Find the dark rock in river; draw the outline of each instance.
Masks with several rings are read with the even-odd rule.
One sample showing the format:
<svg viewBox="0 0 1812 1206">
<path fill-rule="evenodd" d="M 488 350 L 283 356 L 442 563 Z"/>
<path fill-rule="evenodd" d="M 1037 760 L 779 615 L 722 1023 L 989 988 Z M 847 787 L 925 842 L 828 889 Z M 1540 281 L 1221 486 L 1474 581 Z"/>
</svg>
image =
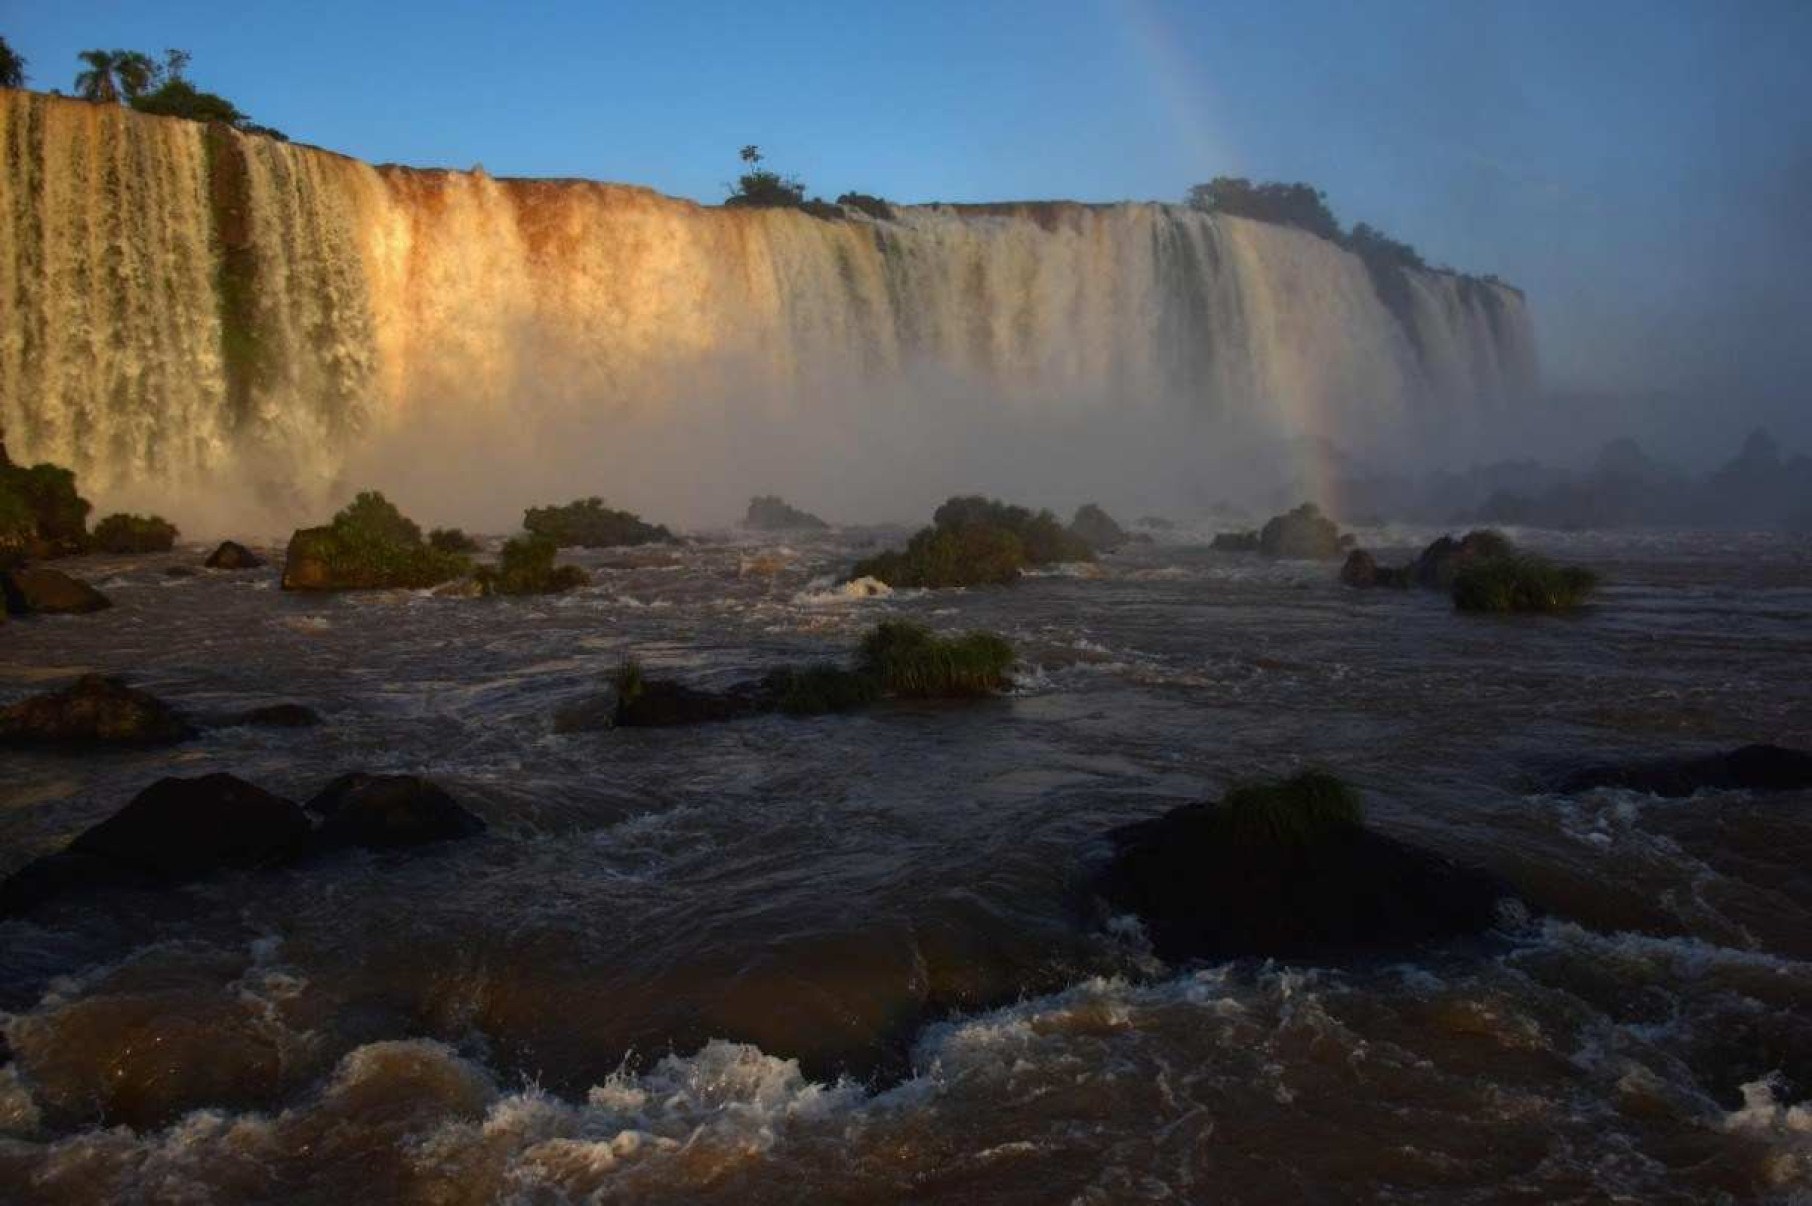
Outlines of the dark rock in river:
<svg viewBox="0 0 1812 1206">
<path fill-rule="evenodd" d="M 1474 561 L 1508 556 L 1514 553 L 1514 547 L 1508 539 L 1494 529 L 1474 529 L 1458 540 L 1445 535 L 1432 542 L 1407 569 L 1417 585 L 1430 589 L 1449 590 L 1462 567 Z"/>
<path fill-rule="evenodd" d="M 265 560 L 241 544 L 229 540 L 221 543 L 205 560 L 204 565 L 212 569 L 237 570 L 260 568 L 266 564 Z"/>
<path fill-rule="evenodd" d="M 322 723 L 319 714 L 307 706 L 294 703 L 282 703 L 258 707 L 241 714 L 232 720 L 229 724 L 258 727 L 313 727 Z"/>
<path fill-rule="evenodd" d="M 751 497 L 742 524 L 743 528 L 761 531 L 820 531 L 828 529 L 830 525 L 814 514 L 795 508 L 777 495 Z"/>
<path fill-rule="evenodd" d="M 457 803 L 446 791 L 429 781 L 410 775 L 376 775 L 357 772 L 339 777 L 308 802 L 306 809 L 324 818 L 312 844 L 322 850 L 357 846 L 375 849 L 399 848 L 472 836 L 485 830 L 484 821 Z"/>
<path fill-rule="evenodd" d="M 86 674 L 70 687 L 26 699 L 0 711 L 0 745 L 85 745 L 102 744 L 151 745 L 178 742 L 193 736 L 195 731 L 175 711 L 152 695 L 126 686 L 120 679 Z"/>
<path fill-rule="evenodd" d="M 557 708 L 553 715 L 552 727 L 556 735 L 607 730 L 615 726 L 619 706 L 617 693 L 614 688 L 582 698 Z"/>
<path fill-rule="evenodd" d="M 1339 555 L 1344 545 L 1337 526 L 1323 515 L 1314 503 L 1304 503 L 1293 510 L 1270 519 L 1259 532 L 1259 552 L 1276 557 L 1311 559 L 1331 559 Z"/>
<path fill-rule="evenodd" d="M 1498 901 L 1511 893 L 1493 875 L 1456 866 L 1436 854 L 1364 828 L 1350 790 L 1327 776 L 1311 774 L 1280 784 L 1231 790 L 1222 801 L 1188 805 L 1110 832 L 1115 854 L 1097 883 L 1102 896 L 1117 908 L 1138 914 L 1160 957 L 1171 959 L 1321 955 L 1478 933 L 1496 923 Z"/>
<path fill-rule="evenodd" d="M 32 567 L 0 572 L 0 591 L 4 591 L 6 609 L 13 614 L 84 614 L 103 610 L 112 606 L 106 596 L 88 584 L 55 570 Z"/>
<path fill-rule="evenodd" d="M 1348 556 L 1340 572 L 1340 580 L 1348 586 L 1361 589 L 1371 588 L 1377 584 L 1378 567 L 1373 556 L 1364 550 L 1354 549 Z"/>
<path fill-rule="evenodd" d="M 633 691 L 619 691 L 615 723 L 619 727 L 663 727 L 740 719 L 773 710 L 775 702 L 759 682 L 740 684 L 724 692 L 712 692 L 693 688 L 672 680 L 647 679 L 639 682 Z"/>
<path fill-rule="evenodd" d="M 1260 547 L 1260 537 L 1258 531 L 1242 531 L 1236 532 L 1219 533 L 1214 536 L 1210 546 L 1214 551 L 1231 552 L 1257 552 Z"/>
<path fill-rule="evenodd" d="M 1098 504 L 1090 503 L 1077 508 L 1069 526 L 1070 531 L 1098 553 L 1116 550 L 1130 541 L 1132 536 Z"/>
<path fill-rule="evenodd" d="M 1757 792 L 1789 791 L 1812 788 L 1812 753 L 1766 744 L 1755 744 L 1731 751 L 1686 758 L 1653 760 L 1590 767 L 1571 774 L 1561 783 L 1560 791 L 1571 794 L 1602 787 L 1622 788 L 1667 797 L 1685 797 L 1701 790 L 1745 790 Z"/>
</svg>

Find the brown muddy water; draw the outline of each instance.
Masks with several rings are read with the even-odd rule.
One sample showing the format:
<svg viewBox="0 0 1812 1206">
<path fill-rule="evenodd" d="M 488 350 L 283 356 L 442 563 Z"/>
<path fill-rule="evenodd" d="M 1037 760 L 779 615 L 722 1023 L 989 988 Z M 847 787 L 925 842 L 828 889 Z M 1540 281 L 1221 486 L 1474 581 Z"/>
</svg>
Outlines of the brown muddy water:
<svg viewBox="0 0 1812 1206">
<path fill-rule="evenodd" d="M 152 893 L 63 902 L 0 926 L 0 1198 L 17 1202 L 1754 1201 L 1812 1201 L 1812 796 L 1711 793 L 1674 801 L 1614 790 L 1554 795 L 1553 773 L 1588 760 L 1766 742 L 1812 746 L 1812 543 L 1776 536 L 1525 534 L 1527 545 L 1595 565 L 1608 583 L 1595 607 L 1571 619 L 1461 617 L 1436 595 L 1346 591 L 1331 564 L 1273 563 L 1165 542 L 1003 590 L 842 598 L 828 584 L 871 537 L 846 534 L 789 543 L 723 534 L 673 552 L 579 554 L 595 585 L 549 600 L 445 600 L 407 592 L 300 598 L 276 590 L 276 570 L 166 577 L 200 552 L 71 562 L 115 599 L 114 611 L 0 628 L 0 703 L 90 670 L 121 673 L 198 717 L 295 700 L 326 717 L 316 730 L 218 729 L 175 749 L 74 757 L 9 753 L 0 783 L 0 874 L 56 848 L 160 776 L 226 770 L 296 799 L 351 768 L 430 774 L 490 823 L 485 836 L 410 856 L 361 854 Z M 1375 826 L 1506 876 L 1536 910 L 1485 939 L 1342 963 L 1166 966 L 1148 954 L 1133 919 L 1107 916 L 1086 889 L 1111 826 L 1311 763 L 1361 784 Z M 884 616 L 1003 631 L 1023 655 L 1012 696 L 963 707 L 888 705 L 850 716 L 556 736 L 551 711 L 588 693 L 632 650 L 653 670 L 722 683 L 779 663 L 838 654 Z M 1365 532 L 1367 544 L 1411 550 L 1429 532 Z"/>
</svg>

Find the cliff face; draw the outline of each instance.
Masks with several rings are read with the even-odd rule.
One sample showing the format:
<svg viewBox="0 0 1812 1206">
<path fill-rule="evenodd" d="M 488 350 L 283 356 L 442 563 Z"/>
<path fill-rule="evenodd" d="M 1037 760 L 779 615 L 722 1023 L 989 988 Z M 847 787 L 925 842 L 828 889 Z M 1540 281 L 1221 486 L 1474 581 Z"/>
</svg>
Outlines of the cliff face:
<svg viewBox="0 0 1812 1206">
<path fill-rule="evenodd" d="M 1104 406 L 1157 403 L 1226 416 L 1266 416 L 1279 428 L 1357 441 L 1405 418 L 1509 406 L 1534 387 L 1534 353 L 1521 294 L 1509 288 L 1433 272 L 1407 273 L 1385 296 L 1357 258 L 1301 232 L 1154 204 L 903 208 L 896 222 L 818 220 L 799 213 L 703 207 L 634 187 L 373 166 L 323 151 L 103 105 L 0 91 L 0 290 L 9 314 L 0 332 L 0 415 L 15 456 L 69 463 L 100 489 L 120 480 L 192 480 L 228 459 L 252 456 L 292 487 L 326 483 L 361 442 L 427 408 L 460 408 L 474 415 L 527 401 L 647 416 L 682 395 L 831 396 L 861 407 L 860 383 L 925 375 L 1022 409 L 1055 397 Z"/>
</svg>

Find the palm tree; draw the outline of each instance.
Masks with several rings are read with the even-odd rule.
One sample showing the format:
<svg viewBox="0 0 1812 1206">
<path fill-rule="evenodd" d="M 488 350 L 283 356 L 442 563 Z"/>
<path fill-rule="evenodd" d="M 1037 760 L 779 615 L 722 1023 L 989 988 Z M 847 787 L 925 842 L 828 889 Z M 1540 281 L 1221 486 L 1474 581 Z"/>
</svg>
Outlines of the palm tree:
<svg viewBox="0 0 1812 1206">
<path fill-rule="evenodd" d="M 12 50 L 4 38 L 0 38 L 0 87 L 13 88 L 23 88 L 25 84 L 25 59 Z"/>
<path fill-rule="evenodd" d="M 151 89 L 158 83 L 162 70 L 150 57 L 140 52 L 115 50 L 88 50 L 78 54 L 78 59 L 90 67 L 76 76 L 75 87 L 82 98 L 93 102 L 117 103 L 123 100 L 129 101 Z"/>
</svg>

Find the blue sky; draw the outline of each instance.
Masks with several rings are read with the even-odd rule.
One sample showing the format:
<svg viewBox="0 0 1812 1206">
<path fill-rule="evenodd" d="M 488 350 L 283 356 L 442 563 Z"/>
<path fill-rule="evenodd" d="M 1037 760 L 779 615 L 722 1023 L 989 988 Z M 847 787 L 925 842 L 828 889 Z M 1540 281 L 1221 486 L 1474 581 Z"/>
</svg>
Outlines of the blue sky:
<svg viewBox="0 0 1812 1206">
<path fill-rule="evenodd" d="M 1379 224 L 1441 263 L 1499 274 L 1529 290 L 1549 378 L 1558 385 L 1738 398 L 1760 418 L 1812 427 L 1812 219 L 1812 2 L 1801 0 L 1223 3 L 1129 0 L 1074 3 L 766 4 L 391 3 L 97 3 L 0 0 L 0 32 L 28 61 L 31 87 L 69 89 L 80 48 L 187 48 L 192 78 L 293 137 L 373 160 L 627 181 L 715 202 L 749 141 L 826 197 L 851 188 L 901 200 L 1176 199 L 1190 183 L 1225 173 L 1317 183 L 1343 219 Z"/>
</svg>

